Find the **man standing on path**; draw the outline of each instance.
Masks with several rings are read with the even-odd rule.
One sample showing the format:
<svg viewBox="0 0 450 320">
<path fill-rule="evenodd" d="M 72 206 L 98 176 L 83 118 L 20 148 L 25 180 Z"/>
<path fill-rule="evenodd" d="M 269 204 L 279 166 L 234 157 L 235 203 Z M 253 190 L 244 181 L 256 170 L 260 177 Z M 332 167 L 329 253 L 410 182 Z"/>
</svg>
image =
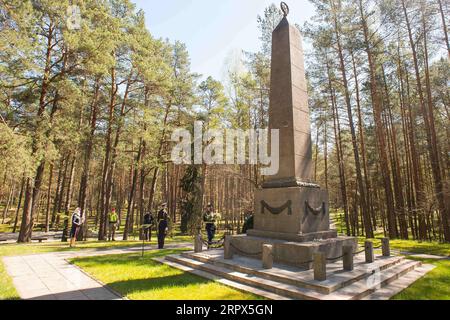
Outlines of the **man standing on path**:
<svg viewBox="0 0 450 320">
<path fill-rule="evenodd" d="M 157 218 L 158 222 L 158 248 L 163 250 L 164 246 L 165 238 L 168 232 L 168 219 L 169 219 L 167 211 L 167 205 L 168 204 L 164 203 L 160 206 L 160 212 L 159 210 Z"/>
<path fill-rule="evenodd" d="M 152 229 L 152 228 L 154 224 L 154 218 L 151 212 L 147 212 L 144 217 L 143 221 L 144 229 L 144 239 L 147 241 L 151 241 Z"/>
<path fill-rule="evenodd" d="M 216 230 L 215 221 L 213 210 L 213 204 L 209 203 L 204 214 L 203 219 L 206 225 L 206 230 L 208 237 L 208 243 L 212 245 L 213 239 L 214 239 Z"/>
<path fill-rule="evenodd" d="M 115 234 L 117 226 L 118 220 L 118 216 L 115 209 L 114 207 L 109 215 L 109 231 L 108 240 L 111 241 L 115 241 Z"/>
<path fill-rule="evenodd" d="M 71 220 L 72 226 L 71 224 L 70 239 L 70 247 L 73 247 L 75 244 L 79 229 L 83 223 L 82 216 L 81 218 L 80 212 L 81 214 L 81 210 L 80 208 L 76 208 L 72 215 Z"/>
</svg>

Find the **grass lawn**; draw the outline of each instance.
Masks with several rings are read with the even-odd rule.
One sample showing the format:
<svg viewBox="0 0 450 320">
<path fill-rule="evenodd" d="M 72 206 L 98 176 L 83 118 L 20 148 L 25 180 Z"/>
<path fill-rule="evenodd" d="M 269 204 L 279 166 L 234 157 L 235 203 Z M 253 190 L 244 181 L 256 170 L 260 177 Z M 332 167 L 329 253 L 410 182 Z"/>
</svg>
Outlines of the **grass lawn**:
<svg viewBox="0 0 450 320">
<path fill-rule="evenodd" d="M 73 259 L 72 262 L 97 279 L 108 285 L 115 290 L 130 299 L 137 300 L 253 300 L 262 298 L 251 294 L 242 292 L 210 280 L 199 277 L 154 261 L 151 259 L 179 252 L 181 250 L 166 250 L 158 252 L 148 252 L 143 259 L 139 254 L 131 254 L 115 256 L 91 257 L 87 258 Z"/>
<path fill-rule="evenodd" d="M 12 282 L 12 280 L 7 273 L 2 261 L 0 259 L 0 300 L 16 300 L 20 298 Z"/>
<path fill-rule="evenodd" d="M 0 224 L 0 234 L 3 233 L 7 233 L 12 232 L 13 228 L 10 224 Z"/>
<path fill-rule="evenodd" d="M 393 300 L 450 300 L 450 261 L 448 260 L 439 261 L 426 259 L 419 259 L 409 258 L 411 259 L 421 261 L 428 264 L 433 264 L 437 267 L 424 277 L 420 279 L 411 286 L 393 298 Z"/>
</svg>

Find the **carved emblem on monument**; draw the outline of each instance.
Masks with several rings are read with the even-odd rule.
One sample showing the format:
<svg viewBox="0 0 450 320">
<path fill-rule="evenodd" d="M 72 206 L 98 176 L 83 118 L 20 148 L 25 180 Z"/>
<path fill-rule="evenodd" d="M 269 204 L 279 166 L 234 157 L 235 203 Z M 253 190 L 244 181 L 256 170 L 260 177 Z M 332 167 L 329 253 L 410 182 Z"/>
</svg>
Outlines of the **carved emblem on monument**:
<svg viewBox="0 0 450 320">
<path fill-rule="evenodd" d="M 287 201 L 286 204 L 278 208 L 274 208 L 270 206 L 264 201 L 265 200 L 261 201 L 261 214 L 264 214 L 266 209 L 267 210 L 272 214 L 274 215 L 278 215 L 280 214 L 287 209 L 288 209 L 288 215 L 292 215 L 292 201 L 290 200 Z"/>
</svg>

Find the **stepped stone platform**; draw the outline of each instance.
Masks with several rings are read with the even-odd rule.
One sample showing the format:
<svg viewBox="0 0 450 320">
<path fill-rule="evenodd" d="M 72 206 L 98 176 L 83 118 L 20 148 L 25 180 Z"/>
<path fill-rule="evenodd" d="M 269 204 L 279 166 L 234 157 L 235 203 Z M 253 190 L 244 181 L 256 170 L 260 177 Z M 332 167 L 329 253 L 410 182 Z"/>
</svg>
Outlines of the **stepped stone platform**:
<svg viewBox="0 0 450 320">
<path fill-rule="evenodd" d="M 393 256 L 389 257 L 377 256 L 374 263 L 366 264 L 364 253 L 354 256 L 354 271 L 343 271 L 341 260 L 327 265 L 327 281 L 314 281 L 314 271 L 276 263 L 271 270 L 262 269 L 261 260 L 237 255 L 231 260 L 224 260 L 223 250 L 212 250 L 199 253 L 189 252 L 178 255 L 172 255 L 158 261 L 191 273 L 207 278 L 216 280 L 233 287 L 275 300 L 289 299 L 300 300 L 380 300 L 389 299 L 409 286 L 434 268 L 434 266 L 424 265 L 420 262 L 408 260 L 401 256 Z"/>
<path fill-rule="evenodd" d="M 273 245 L 273 258 L 274 262 L 300 268 L 311 269 L 313 265 L 312 261 L 314 252 L 325 252 L 326 258 L 331 259 L 342 256 L 343 252 L 343 246 L 352 246 L 356 251 L 357 245 L 357 239 L 353 237 L 337 236 L 337 231 L 333 230 L 326 232 L 320 232 L 303 235 L 295 235 L 298 237 L 305 237 L 301 240 L 296 239 L 291 241 L 285 240 L 281 240 L 274 234 L 273 238 L 258 236 L 251 236 L 259 233 L 257 230 L 249 230 L 247 235 L 241 235 L 233 236 L 231 240 L 233 251 L 242 256 L 247 256 L 250 258 L 257 258 L 262 260 L 262 254 L 261 249 L 263 245 Z M 312 241 L 316 237 L 321 240 Z M 322 235 L 330 235 L 330 238 Z M 263 233 L 267 236 L 267 231 Z"/>
</svg>

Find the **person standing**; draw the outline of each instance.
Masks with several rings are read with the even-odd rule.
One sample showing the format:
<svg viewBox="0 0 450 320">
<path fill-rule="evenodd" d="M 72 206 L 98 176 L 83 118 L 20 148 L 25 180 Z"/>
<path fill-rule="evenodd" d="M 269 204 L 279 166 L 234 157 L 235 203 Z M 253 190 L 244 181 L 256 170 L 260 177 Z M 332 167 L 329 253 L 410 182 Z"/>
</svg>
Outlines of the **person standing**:
<svg viewBox="0 0 450 320">
<path fill-rule="evenodd" d="M 151 241 L 152 232 L 152 228 L 154 224 L 154 218 L 152 213 L 151 212 L 147 212 L 144 216 L 143 226 L 144 230 L 144 239 L 147 241 Z"/>
<path fill-rule="evenodd" d="M 248 232 L 246 231 L 253 229 L 254 223 L 254 216 L 252 211 L 248 211 L 246 214 L 246 216 L 244 224 L 242 229 L 242 233 L 245 234 Z"/>
<path fill-rule="evenodd" d="M 208 237 L 208 243 L 210 244 L 212 243 L 215 236 L 216 228 L 215 224 L 215 220 L 213 210 L 213 204 L 209 203 L 204 214 L 203 219 L 206 225 L 206 230 Z"/>
<path fill-rule="evenodd" d="M 115 241 L 115 234 L 117 227 L 118 220 L 118 216 L 114 207 L 108 217 L 109 221 L 109 227 L 108 240 L 111 241 Z"/>
<path fill-rule="evenodd" d="M 76 239 L 80 228 L 83 223 L 81 215 L 81 208 L 76 208 L 76 209 L 73 213 L 71 218 L 71 222 L 70 241 L 70 247 L 76 246 L 75 245 Z"/>
<path fill-rule="evenodd" d="M 163 203 L 160 208 L 160 210 L 157 217 L 158 223 L 158 246 L 159 250 L 164 248 L 165 237 L 167 236 L 168 230 L 168 219 L 169 219 L 167 211 L 167 204 Z"/>
</svg>

